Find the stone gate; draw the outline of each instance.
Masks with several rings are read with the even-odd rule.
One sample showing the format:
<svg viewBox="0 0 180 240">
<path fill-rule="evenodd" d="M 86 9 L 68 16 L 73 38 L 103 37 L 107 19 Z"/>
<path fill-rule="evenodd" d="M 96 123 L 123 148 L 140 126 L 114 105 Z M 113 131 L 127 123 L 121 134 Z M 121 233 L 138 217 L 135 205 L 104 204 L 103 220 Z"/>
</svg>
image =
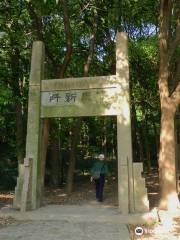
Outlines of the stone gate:
<svg viewBox="0 0 180 240">
<path fill-rule="evenodd" d="M 14 207 L 20 207 L 22 211 L 40 208 L 41 204 L 44 181 L 46 151 L 45 147 L 47 142 L 48 132 L 48 126 L 46 119 L 54 117 L 70 117 L 93 116 L 107 116 L 105 115 L 117 116 L 117 133 L 118 165 L 118 199 L 120 212 L 124 214 L 147 211 L 149 209 L 144 179 L 141 177 L 142 167 L 142 163 L 133 163 L 132 156 L 131 124 L 130 109 L 129 86 L 129 65 L 128 58 L 127 35 L 122 33 L 117 33 L 116 42 L 116 75 L 107 76 L 87 77 L 77 78 L 55 79 L 44 80 L 44 44 L 40 40 L 33 43 L 30 78 L 29 83 L 29 94 L 28 117 L 27 127 L 26 150 L 26 157 L 23 165 L 19 165 L 19 176 L 17 180 L 17 185 L 15 190 Z"/>
</svg>

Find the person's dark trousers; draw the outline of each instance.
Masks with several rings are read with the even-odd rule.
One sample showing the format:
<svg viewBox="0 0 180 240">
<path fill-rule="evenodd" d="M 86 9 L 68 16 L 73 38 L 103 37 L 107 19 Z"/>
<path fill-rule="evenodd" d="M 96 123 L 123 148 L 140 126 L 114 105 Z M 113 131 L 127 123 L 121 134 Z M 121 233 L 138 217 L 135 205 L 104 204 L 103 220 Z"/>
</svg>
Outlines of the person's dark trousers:
<svg viewBox="0 0 180 240">
<path fill-rule="evenodd" d="M 96 197 L 97 201 L 102 202 L 103 200 L 103 191 L 105 179 L 105 175 L 104 174 L 100 174 L 100 178 L 96 180 L 95 179 L 96 189 Z"/>
</svg>

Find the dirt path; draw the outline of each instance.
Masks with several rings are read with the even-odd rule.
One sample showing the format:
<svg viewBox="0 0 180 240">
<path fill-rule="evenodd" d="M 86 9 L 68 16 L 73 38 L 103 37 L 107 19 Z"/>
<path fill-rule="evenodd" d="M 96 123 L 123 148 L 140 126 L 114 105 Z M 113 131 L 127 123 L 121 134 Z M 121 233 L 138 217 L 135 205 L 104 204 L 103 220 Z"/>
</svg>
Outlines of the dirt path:
<svg viewBox="0 0 180 240">
<path fill-rule="evenodd" d="M 107 206 L 93 203 L 91 205 L 73 206 L 68 206 L 50 205 L 39 209 L 35 211 L 27 212 L 23 214 L 17 211 L 10 209 L 5 208 L 0 211 L 0 216 L 11 216 L 18 221 L 12 225 L 2 229 L 0 229 L 0 240 L 60 240 L 102 240 L 128 240 L 130 239 L 128 230 L 127 225 L 119 222 L 119 215 L 116 208 L 111 208 Z"/>
<path fill-rule="evenodd" d="M 146 225 L 149 216 L 135 214 L 127 216 L 123 216 L 118 212 L 117 189 L 117 185 L 116 181 L 110 180 L 106 182 L 104 192 L 104 200 L 103 204 L 99 204 L 94 201 L 95 197 L 94 186 L 89 181 L 77 182 L 75 190 L 71 195 L 67 195 L 64 188 L 46 188 L 43 207 L 35 211 L 27 212 L 23 214 L 18 211 L 11 209 L 11 207 L 13 196 L 13 192 L 8 192 L 0 193 L 0 215 L 0 240 L 57 240 L 77 240 L 95 239 L 102 240 L 122 240 L 130 239 L 153 240 L 180 240 L 180 212 L 175 217 L 165 216 L 167 213 L 161 213 L 161 223 L 157 223 L 156 226 Z M 158 206 L 159 196 L 159 186 L 157 172 L 147 175 L 146 178 L 146 183 L 148 190 L 148 194 L 150 202 L 150 208 Z M 134 231 L 137 226 L 142 226 L 144 233 L 142 236 L 136 236 Z"/>
<path fill-rule="evenodd" d="M 48 205 L 37 210 L 23 213 L 9 208 L 3 208 L 0 212 L 0 218 L 5 219 L 11 218 L 11 225 L 0 229 L 0 240 L 57 240 L 84 240 L 88 239 L 99 240 L 128 240 L 133 239 L 140 240 L 180 240 L 180 212 L 172 215 L 166 212 L 160 212 L 161 223 L 157 223 L 155 226 L 147 225 L 148 221 L 146 221 L 154 216 L 149 214 L 145 215 L 143 214 L 121 215 L 116 207 L 103 204 L 99 204 L 92 201 L 91 203 L 82 205 Z M 133 229 L 140 225 L 144 229 L 144 234 L 141 236 L 136 236 Z M 129 226 L 131 226 L 131 230 L 129 234 Z M 12 222 L 14 218 L 16 221 Z M 125 223 L 131 223 L 129 225 Z M 155 218 L 154 218 L 152 222 L 153 223 Z"/>
</svg>

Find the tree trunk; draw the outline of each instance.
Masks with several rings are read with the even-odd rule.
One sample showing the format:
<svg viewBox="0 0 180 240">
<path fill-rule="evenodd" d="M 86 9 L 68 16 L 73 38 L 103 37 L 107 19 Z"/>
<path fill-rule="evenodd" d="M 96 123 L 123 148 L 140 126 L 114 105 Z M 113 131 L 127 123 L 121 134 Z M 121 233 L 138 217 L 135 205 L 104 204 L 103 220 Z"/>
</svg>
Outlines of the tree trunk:
<svg viewBox="0 0 180 240">
<path fill-rule="evenodd" d="M 178 199 L 176 185 L 176 174 L 175 153 L 175 145 L 174 118 L 175 114 L 174 107 L 169 101 L 168 106 L 166 103 L 166 107 L 162 108 L 161 117 L 161 123 L 160 142 L 160 146 L 159 167 L 160 183 L 161 193 L 161 197 L 160 208 L 163 209 L 170 209 L 178 205 Z"/>
<path fill-rule="evenodd" d="M 76 155 L 77 145 L 79 138 L 79 134 L 81 127 L 82 121 L 81 117 L 80 119 L 79 117 L 75 123 L 75 126 L 73 127 L 72 136 L 71 148 L 70 155 L 70 161 L 67 178 L 67 193 L 69 194 L 72 192 L 73 186 L 74 172 L 76 159 Z M 90 67 L 93 57 L 95 44 L 95 40 L 97 29 L 97 22 L 96 24 L 97 18 L 96 20 L 97 15 L 95 18 L 96 21 L 95 21 L 93 22 L 93 26 L 94 26 L 92 34 L 90 38 L 90 42 L 89 51 L 88 55 L 87 60 L 84 66 L 84 77 L 87 77 L 89 72 Z"/>
<path fill-rule="evenodd" d="M 81 126 L 81 122 L 82 122 L 81 118 L 78 118 L 75 122 L 72 130 L 71 141 L 71 146 L 70 155 L 68 171 L 67 178 L 67 193 L 69 194 L 73 191 L 74 173 L 76 161 L 77 147 L 79 139 L 79 136 L 80 130 L 79 126 Z"/>
<path fill-rule="evenodd" d="M 41 155 L 40 154 L 41 160 L 41 172 L 40 177 L 41 175 L 40 183 L 41 187 L 40 192 L 41 196 L 40 194 L 41 204 L 42 204 L 43 197 L 44 193 L 45 174 L 46 162 L 47 150 L 48 146 L 49 134 L 49 119 L 43 119 L 41 125 L 42 129 L 41 127 L 41 132 L 42 136 L 41 143 L 40 147 L 41 147 L 40 153 Z"/>
<path fill-rule="evenodd" d="M 113 118 L 113 127 L 112 132 L 113 130 L 112 143 L 112 158 L 115 159 L 117 158 L 117 134 L 116 125 L 116 121 L 115 123 L 116 118 Z"/>
<path fill-rule="evenodd" d="M 147 138 L 148 134 L 148 130 L 147 119 L 147 114 L 145 111 L 145 139 L 144 137 L 145 141 L 144 143 L 145 145 L 146 159 L 147 171 L 149 174 L 151 167 L 151 160 L 150 151 L 149 142 Z"/>
<path fill-rule="evenodd" d="M 16 109 L 16 139 L 17 145 L 16 143 L 17 149 L 17 153 L 18 165 L 21 164 L 23 164 L 25 155 L 24 140 L 23 142 L 24 136 L 23 126 L 24 127 L 23 121 L 22 110 L 22 106 L 19 102 L 19 104 L 17 104 Z"/>
<path fill-rule="evenodd" d="M 51 170 L 52 168 L 51 174 L 52 184 L 54 187 L 58 187 L 60 183 L 60 169 L 59 152 L 59 141 L 58 139 L 54 139 L 52 142 L 51 155 Z"/>
<path fill-rule="evenodd" d="M 143 139 L 142 141 L 143 138 L 141 133 L 142 131 L 138 129 L 137 134 L 138 136 L 137 137 L 139 148 L 139 152 L 140 162 L 144 163 L 144 158 L 143 143 Z"/>
<path fill-rule="evenodd" d="M 160 57 L 159 80 L 158 82 L 159 86 L 160 99 L 161 107 L 161 119 L 160 142 L 159 165 L 160 183 L 161 195 L 160 208 L 169 210 L 173 210 L 179 207 L 179 203 L 176 186 L 176 179 L 175 156 L 175 147 L 174 124 L 174 118 L 176 109 L 180 102 L 180 83 L 173 89 L 175 89 L 171 94 L 169 93 L 168 82 L 170 74 L 170 62 L 172 58 L 173 54 L 178 46 L 180 38 L 180 28 L 179 23 L 177 18 L 176 32 L 174 40 L 172 40 L 172 34 L 170 31 L 171 27 L 171 20 L 172 14 L 176 11 L 172 11 L 173 5 L 177 2 L 170 0 L 161 0 L 160 11 L 160 32 L 159 36 L 160 52 Z"/>
<path fill-rule="evenodd" d="M 159 147 L 159 134 L 157 132 L 157 128 L 155 123 L 155 119 L 153 119 L 153 123 L 152 121 L 154 134 L 155 138 L 154 136 L 155 140 L 155 144 L 156 142 L 155 149 L 155 157 L 156 155 L 158 159 Z"/>
<path fill-rule="evenodd" d="M 106 125 L 107 125 L 106 117 L 104 117 L 103 120 L 103 129 L 102 144 L 102 151 L 105 155 L 107 158 L 107 129 Z"/>
<path fill-rule="evenodd" d="M 133 158 L 135 162 L 141 161 L 140 154 L 140 147 L 141 143 L 139 143 L 140 139 L 139 137 L 138 130 L 137 125 L 138 127 L 137 121 L 136 110 L 134 97 L 135 96 L 131 95 L 131 115 L 132 131 L 132 137 L 133 153 Z"/>
<path fill-rule="evenodd" d="M 180 109 L 178 109 L 177 113 L 176 111 L 175 122 L 175 147 L 176 163 L 176 169 L 177 185 L 177 190 L 179 195 L 180 193 Z"/>
<path fill-rule="evenodd" d="M 147 153 L 148 147 L 146 133 L 144 123 L 140 128 L 140 135 L 139 133 L 141 148 L 140 146 L 140 151 L 143 162 L 143 171 L 146 172 L 148 171 L 147 166 L 147 155 L 148 157 Z"/>
<path fill-rule="evenodd" d="M 59 158 L 59 175 L 60 173 L 59 180 L 59 184 L 62 185 L 64 180 L 64 174 L 63 167 L 64 163 L 63 165 L 63 159 L 61 151 L 61 138 L 59 135 L 58 142 L 59 156 L 58 154 Z"/>
</svg>

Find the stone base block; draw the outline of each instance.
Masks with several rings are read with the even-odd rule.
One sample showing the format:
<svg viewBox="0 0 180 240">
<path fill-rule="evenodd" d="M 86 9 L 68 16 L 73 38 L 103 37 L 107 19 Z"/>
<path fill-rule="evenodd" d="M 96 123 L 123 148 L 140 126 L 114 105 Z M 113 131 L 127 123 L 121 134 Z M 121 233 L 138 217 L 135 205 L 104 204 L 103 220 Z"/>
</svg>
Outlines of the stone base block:
<svg viewBox="0 0 180 240">
<path fill-rule="evenodd" d="M 149 201 L 147 195 L 147 190 L 145 186 L 145 179 L 142 178 L 142 175 L 143 167 L 142 163 L 133 163 L 133 167 L 134 185 L 134 195 L 135 211 L 136 213 L 145 212 L 149 211 Z"/>
<path fill-rule="evenodd" d="M 119 176 L 118 181 L 119 181 L 118 185 L 119 189 L 118 188 L 119 200 L 119 208 L 121 213 L 124 214 L 128 214 L 129 212 L 129 196 L 128 175 L 128 171 L 127 166 L 120 166 L 119 172 Z"/>
<path fill-rule="evenodd" d="M 20 164 L 19 167 L 19 175 L 17 179 L 17 184 L 15 188 L 15 195 L 13 201 L 13 207 L 16 208 L 20 208 L 21 206 L 21 199 L 22 191 L 24 180 L 24 164 Z"/>
</svg>

